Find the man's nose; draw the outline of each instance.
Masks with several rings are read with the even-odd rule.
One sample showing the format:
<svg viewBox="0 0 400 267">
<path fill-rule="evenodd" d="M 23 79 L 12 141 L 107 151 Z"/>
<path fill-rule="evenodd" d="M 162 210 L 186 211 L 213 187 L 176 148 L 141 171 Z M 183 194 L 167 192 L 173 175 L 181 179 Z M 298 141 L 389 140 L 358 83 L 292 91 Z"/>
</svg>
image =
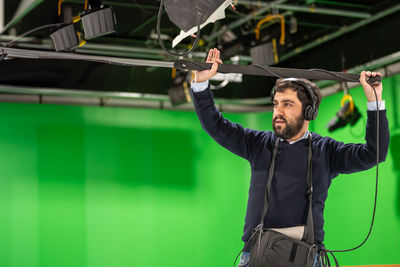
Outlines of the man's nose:
<svg viewBox="0 0 400 267">
<path fill-rule="evenodd" d="M 274 115 L 275 115 L 274 117 L 278 115 L 283 115 L 283 109 L 281 105 L 276 105 L 274 108 Z"/>
</svg>

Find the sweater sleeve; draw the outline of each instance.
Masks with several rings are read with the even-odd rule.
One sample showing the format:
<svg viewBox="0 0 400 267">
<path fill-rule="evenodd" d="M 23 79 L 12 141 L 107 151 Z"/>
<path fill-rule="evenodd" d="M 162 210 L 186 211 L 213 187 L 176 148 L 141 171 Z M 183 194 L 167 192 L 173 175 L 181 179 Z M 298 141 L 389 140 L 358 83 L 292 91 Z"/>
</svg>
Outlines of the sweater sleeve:
<svg viewBox="0 0 400 267">
<path fill-rule="evenodd" d="M 253 153 L 253 149 L 255 145 L 260 143 L 262 138 L 263 132 L 250 129 L 244 128 L 239 124 L 231 122 L 223 117 L 216 107 L 213 99 L 213 95 L 209 86 L 206 90 L 198 92 L 191 91 L 193 96 L 194 107 L 203 129 L 218 143 L 237 155 L 251 161 Z"/>
<path fill-rule="evenodd" d="M 352 173 L 369 169 L 376 165 L 377 159 L 376 160 L 377 144 L 377 116 L 376 111 L 367 110 L 367 120 L 365 140 L 366 144 L 345 144 L 342 142 L 332 140 L 331 147 L 331 163 L 334 171 L 340 173 Z M 379 162 L 383 162 L 386 158 L 388 151 L 390 135 L 389 134 L 388 122 L 386 114 L 386 110 L 381 110 L 379 113 Z"/>
</svg>

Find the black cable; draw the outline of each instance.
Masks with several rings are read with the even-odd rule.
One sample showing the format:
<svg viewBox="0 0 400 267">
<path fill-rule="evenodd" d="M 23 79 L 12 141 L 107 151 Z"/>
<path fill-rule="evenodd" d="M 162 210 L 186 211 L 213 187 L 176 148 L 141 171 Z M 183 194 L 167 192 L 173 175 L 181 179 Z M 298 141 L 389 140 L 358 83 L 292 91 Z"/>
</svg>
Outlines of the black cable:
<svg viewBox="0 0 400 267">
<path fill-rule="evenodd" d="M 354 127 L 349 127 L 349 131 L 352 136 L 356 138 L 361 138 L 365 135 L 363 133 L 359 134 L 354 133 L 353 128 Z M 364 116 L 361 116 L 362 120 L 362 124 L 364 127 L 363 126 L 364 130 L 366 126 L 366 121 Z"/>
<path fill-rule="evenodd" d="M 234 261 L 233 267 L 236 267 L 236 264 L 237 260 L 243 251 L 245 249 L 243 248 L 237 255 Z"/>
<path fill-rule="evenodd" d="M 200 20 L 195 3 L 195 0 L 192 0 L 193 10 L 195 14 L 197 25 L 197 31 L 195 41 L 192 47 L 187 51 L 181 54 L 168 50 L 164 45 L 163 41 L 161 39 L 161 25 L 160 27 L 161 21 L 163 2 L 165 0 L 161 0 L 158 14 L 157 25 L 157 34 L 159 43 L 163 50 L 170 54 L 174 56 L 184 56 L 189 54 L 197 47 L 200 37 Z"/>
<path fill-rule="evenodd" d="M 377 159 L 376 172 L 376 185 L 375 192 L 374 205 L 372 218 L 370 228 L 368 233 L 365 239 L 357 246 L 353 248 L 342 250 L 332 250 L 329 252 L 347 252 L 355 250 L 359 248 L 367 241 L 371 234 L 374 222 L 376 210 L 377 201 L 378 185 L 379 164 L 379 152 L 380 146 L 379 133 L 379 106 L 377 94 L 375 89 L 372 84 L 368 82 L 368 83 L 371 87 L 375 95 L 376 101 L 376 107 L 377 135 L 377 148 L 376 155 Z"/>
<path fill-rule="evenodd" d="M 38 27 L 28 31 L 23 34 L 18 36 L 14 39 L 5 45 L 5 47 L 11 47 L 9 46 L 18 40 L 36 31 L 41 30 L 47 28 L 53 28 L 61 26 L 65 24 L 66 23 L 57 23 L 55 24 L 51 24 L 40 26 Z"/>
<path fill-rule="evenodd" d="M 255 64 L 250 65 L 253 66 L 254 66 L 264 70 L 265 71 L 269 73 L 278 78 L 289 78 L 287 77 L 283 77 L 283 76 L 278 74 L 271 70 L 270 69 L 269 67 L 261 65 Z"/>
<path fill-rule="evenodd" d="M 359 82 L 358 80 L 354 80 L 350 78 L 348 78 L 339 74 L 335 73 L 332 72 L 327 70 L 314 68 L 312 69 L 307 69 L 311 71 L 316 71 L 323 72 L 328 74 L 332 74 L 330 75 L 335 76 L 346 80 L 350 82 Z"/>
</svg>

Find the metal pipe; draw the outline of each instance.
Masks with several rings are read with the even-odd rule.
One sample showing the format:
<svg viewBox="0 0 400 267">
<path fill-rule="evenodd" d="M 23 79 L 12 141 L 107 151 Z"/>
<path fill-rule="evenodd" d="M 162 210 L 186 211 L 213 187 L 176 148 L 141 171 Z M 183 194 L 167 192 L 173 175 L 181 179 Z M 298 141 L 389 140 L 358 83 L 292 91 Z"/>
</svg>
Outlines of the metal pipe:
<svg viewBox="0 0 400 267">
<path fill-rule="evenodd" d="M 132 58 L 142 58 L 158 60 L 165 60 L 168 55 L 164 50 L 158 49 L 147 48 L 124 45 L 116 45 L 93 43 L 88 43 L 74 51 L 80 54 L 102 55 L 107 56 L 127 57 Z M 50 50 L 54 50 L 52 45 L 50 39 L 42 39 L 42 44 L 34 43 L 29 43 L 36 39 L 32 37 L 24 37 L 17 42 L 19 48 L 25 48 Z M 190 54 L 190 58 L 205 59 L 208 53 L 202 52 L 194 52 Z M 239 55 L 238 58 L 239 62 L 247 63 L 252 62 L 252 57 L 244 55 Z M 10 41 L 15 39 L 15 36 L 4 35 L 0 35 L 0 41 Z M 225 62 L 228 63 L 232 61 L 228 60 Z"/>
<path fill-rule="evenodd" d="M 123 92 L 104 92 L 84 90 L 80 90 L 53 88 L 47 88 L 20 86 L 0 85 L 0 92 L 4 94 L 8 94 L 16 96 L 14 101 L 17 101 L 18 95 L 31 95 L 52 96 L 52 103 L 75 104 L 94 105 L 102 103 L 109 106 L 120 106 L 139 107 L 160 108 L 158 103 L 162 103 L 163 108 L 179 110 L 193 110 L 193 106 L 192 103 L 175 107 L 170 105 L 170 98 L 166 95 Z M 270 102 L 269 97 L 264 98 L 250 99 L 215 99 L 215 104 L 222 106 L 224 111 L 241 112 L 258 112 L 271 110 L 271 107 L 264 105 Z M 33 98 L 27 98 L 25 97 L 23 102 L 27 102 L 30 99 L 36 100 Z M 151 103 L 156 103 L 155 105 L 147 104 L 143 104 L 144 102 Z M 6 99 L 11 100 L 8 96 Z M 94 100 L 98 98 L 98 102 Z"/>
<path fill-rule="evenodd" d="M 314 0 L 314 3 L 319 3 L 331 5 L 342 6 L 353 7 L 357 8 L 361 8 L 366 9 L 371 8 L 371 6 L 367 5 L 358 4 L 342 2 L 335 1 L 323 0 Z"/>
<path fill-rule="evenodd" d="M 203 38 L 209 42 L 228 31 L 236 28 L 240 26 L 250 20 L 252 20 L 253 16 L 259 15 L 262 14 L 267 11 L 271 8 L 277 6 L 275 5 L 281 4 L 289 0 L 276 0 L 276 1 L 268 3 L 263 3 L 260 8 L 260 9 L 253 13 L 230 24 L 226 27 L 222 28 L 218 31 L 211 35 Z"/>
<path fill-rule="evenodd" d="M 299 25 L 311 27 L 327 29 L 327 28 L 330 29 L 335 29 L 335 30 L 340 28 L 340 26 L 334 25 L 323 24 L 315 23 L 300 21 L 299 20 L 298 25 Z"/>
<path fill-rule="evenodd" d="M 154 108 L 159 108 L 158 103 L 163 103 L 164 108 L 179 110 L 194 110 L 191 104 L 174 107 L 169 105 L 169 98 L 165 95 L 149 94 L 125 92 L 106 92 L 81 90 L 50 88 L 27 87 L 4 85 L 0 85 L 0 92 L 11 94 L 17 94 L 21 95 L 21 102 L 27 102 L 22 99 L 24 95 L 46 95 L 63 97 L 89 98 L 100 98 L 99 103 L 108 103 L 113 106 L 144 107 L 143 102 L 125 103 L 118 104 L 118 100 L 147 101 L 148 103 L 152 102 L 157 104 L 152 105 L 148 104 L 145 107 Z M 241 112 L 254 112 L 271 110 L 271 106 L 264 106 L 270 103 L 268 96 L 263 98 L 249 99 L 215 99 L 216 104 L 223 105 L 224 111 Z M 354 72 L 359 72 L 365 69 L 375 69 L 384 67 L 388 69 L 392 66 L 396 67 L 391 74 L 395 74 L 400 72 L 400 66 L 398 62 L 400 61 L 400 51 L 362 65 L 351 68 L 349 71 Z M 318 83 L 319 87 L 330 86 L 321 90 L 324 96 L 330 95 L 338 92 L 341 90 L 331 82 L 326 83 Z M 66 98 L 65 101 L 59 101 L 59 102 L 75 104 L 84 102 L 77 101 L 71 102 Z"/>
<path fill-rule="evenodd" d="M 30 12 L 43 2 L 45 1 L 43 0 L 22 0 L 14 16 L 9 23 L 5 26 L 1 32 L 2 33 L 6 32 L 8 30 L 15 25 Z"/>
<path fill-rule="evenodd" d="M 399 51 L 383 57 L 369 62 L 365 64 L 359 65 L 351 68 L 347 70 L 347 72 L 354 73 L 359 73 L 364 70 L 376 70 L 380 68 L 387 67 L 385 66 L 396 64 L 394 63 L 400 62 L 400 51 Z M 320 88 L 324 88 L 332 85 L 337 84 L 337 82 L 331 81 L 322 81 L 317 83 Z M 360 84 L 356 83 L 357 87 Z"/>
<path fill-rule="evenodd" d="M 108 57 L 89 55 L 80 54 L 72 53 L 67 53 L 48 51 L 31 50 L 10 48 L 5 47 L 1 48 L 2 52 L 6 53 L 8 58 L 20 58 L 43 59 L 56 59 L 79 60 L 88 60 L 88 61 L 126 66 L 149 66 L 158 67 L 173 68 L 174 62 L 170 62 L 150 60 L 136 59 L 113 57 Z"/>
<path fill-rule="evenodd" d="M 0 0 L 0 32 L 2 32 L 4 27 L 5 18 L 4 7 L 5 7 L 4 0 Z"/>
<path fill-rule="evenodd" d="M 146 5 L 136 4 L 132 2 L 133 3 L 128 3 L 113 1 L 102 1 L 102 4 L 107 5 L 117 6 L 126 7 L 134 7 L 146 9 L 157 10 L 160 8 L 158 6 Z M 63 2 L 67 3 L 82 4 L 83 6 L 84 1 L 80 0 L 66 0 Z"/>
<path fill-rule="evenodd" d="M 273 7 L 284 10 L 303 12 L 318 14 L 322 14 L 340 16 L 358 18 L 367 18 L 371 17 L 371 14 L 364 12 L 341 10 L 337 9 L 323 8 L 315 7 L 299 6 L 295 5 L 279 4 L 275 4 Z M 238 0 L 238 4 L 249 4 L 253 5 L 262 6 L 268 5 L 268 3 L 243 0 Z"/>
<path fill-rule="evenodd" d="M 283 5 L 281 4 L 276 6 L 279 9 L 294 11 L 310 13 L 317 14 L 324 14 L 328 15 L 339 16 L 357 18 L 363 18 L 365 19 L 371 17 L 371 14 L 363 12 L 359 12 L 334 9 L 324 8 L 314 7 L 310 7 L 291 5 Z"/>
<path fill-rule="evenodd" d="M 337 31 L 333 33 L 329 34 L 317 39 L 314 41 L 305 45 L 294 49 L 290 52 L 280 57 L 280 62 L 281 62 L 301 53 L 315 47 L 320 45 L 326 42 L 341 36 L 347 33 L 357 29 L 368 24 L 380 19 L 386 16 L 394 13 L 400 10 L 400 4 L 389 8 L 385 10 L 380 12 L 369 18 L 355 23 L 349 26 L 343 26 Z"/>
</svg>

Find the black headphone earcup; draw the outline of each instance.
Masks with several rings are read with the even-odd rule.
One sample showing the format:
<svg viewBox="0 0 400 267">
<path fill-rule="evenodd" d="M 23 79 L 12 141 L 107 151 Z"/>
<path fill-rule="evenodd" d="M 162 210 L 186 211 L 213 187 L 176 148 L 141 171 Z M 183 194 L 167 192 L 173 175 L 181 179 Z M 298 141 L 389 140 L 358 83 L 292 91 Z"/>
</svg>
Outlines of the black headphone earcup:
<svg viewBox="0 0 400 267">
<path fill-rule="evenodd" d="M 304 113 L 304 119 L 309 121 L 314 120 L 314 110 L 312 106 L 312 105 L 309 104 L 305 106 Z"/>
</svg>

